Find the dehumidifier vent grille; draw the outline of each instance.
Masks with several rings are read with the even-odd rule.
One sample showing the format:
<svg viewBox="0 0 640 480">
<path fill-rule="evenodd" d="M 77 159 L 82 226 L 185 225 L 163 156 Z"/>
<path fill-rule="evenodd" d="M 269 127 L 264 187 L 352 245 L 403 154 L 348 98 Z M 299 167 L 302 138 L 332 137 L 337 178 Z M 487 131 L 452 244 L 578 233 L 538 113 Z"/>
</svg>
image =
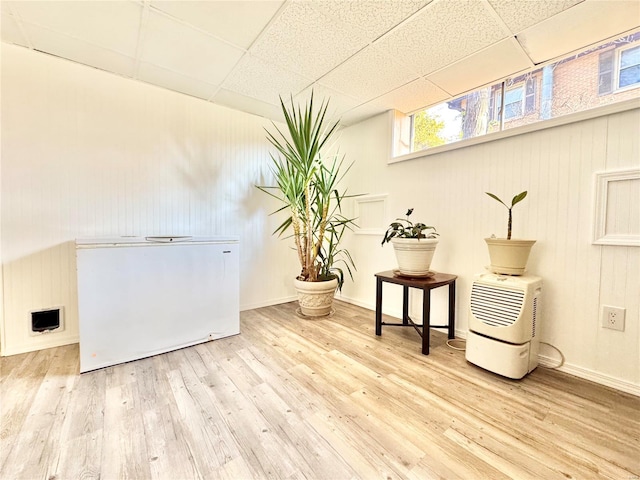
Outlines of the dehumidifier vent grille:
<svg viewBox="0 0 640 480">
<path fill-rule="evenodd" d="M 533 300 L 532 324 L 532 338 L 534 338 L 536 334 L 536 328 L 537 308 L 537 302 L 538 298 L 536 296 Z"/>
<path fill-rule="evenodd" d="M 488 325 L 499 327 L 513 325 L 519 318 L 523 308 L 525 292 L 520 290 L 505 288 L 500 288 L 475 282 L 472 287 L 471 300 L 471 310 L 474 316 L 480 321 Z"/>
</svg>

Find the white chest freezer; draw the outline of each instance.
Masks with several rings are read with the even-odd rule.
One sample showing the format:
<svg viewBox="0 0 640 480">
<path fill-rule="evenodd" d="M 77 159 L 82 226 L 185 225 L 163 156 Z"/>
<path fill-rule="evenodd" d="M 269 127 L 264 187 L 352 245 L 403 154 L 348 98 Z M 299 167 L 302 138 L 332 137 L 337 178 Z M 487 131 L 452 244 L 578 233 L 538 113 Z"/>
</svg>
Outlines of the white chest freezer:
<svg viewBox="0 0 640 480">
<path fill-rule="evenodd" d="M 79 324 L 80 334 L 80 371 L 84 372 L 161 353 L 239 333 L 239 242 L 236 238 L 223 237 L 107 237 L 76 240 Z"/>
</svg>

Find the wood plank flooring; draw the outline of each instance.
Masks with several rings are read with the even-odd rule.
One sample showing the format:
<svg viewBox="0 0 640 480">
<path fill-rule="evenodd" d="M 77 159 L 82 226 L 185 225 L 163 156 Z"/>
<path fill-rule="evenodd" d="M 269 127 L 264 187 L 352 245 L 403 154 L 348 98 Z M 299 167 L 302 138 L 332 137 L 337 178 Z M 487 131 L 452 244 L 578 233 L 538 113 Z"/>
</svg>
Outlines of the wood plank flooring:
<svg viewBox="0 0 640 480">
<path fill-rule="evenodd" d="M 241 313 L 241 335 L 80 375 L 77 345 L 0 358 L 0 479 L 332 479 L 590 479 L 594 478 L 637 479 L 640 475 L 640 398 L 541 367 L 521 381 L 511 381 L 466 363 L 463 352 L 447 348 L 445 334 L 433 333 L 430 356 L 420 355 L 420 339 L 413 329 L 385 327 L 381 338 L 374 335 L 374 312 L 337 301 L 334 316 L 320 320 L 304 320 L 295 315 L 296 304 L 284 304 Z"/>
</svg>

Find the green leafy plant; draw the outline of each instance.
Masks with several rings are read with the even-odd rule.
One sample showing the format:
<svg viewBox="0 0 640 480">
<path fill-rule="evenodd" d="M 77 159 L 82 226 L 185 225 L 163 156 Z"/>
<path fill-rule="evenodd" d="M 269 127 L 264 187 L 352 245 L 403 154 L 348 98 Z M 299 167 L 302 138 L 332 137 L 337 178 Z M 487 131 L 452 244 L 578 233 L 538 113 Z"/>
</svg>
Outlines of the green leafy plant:
<svg viewBox="0 0 640 480">
<path fill-rule="evenodd" d="M 390 224 L 381 243 L 383 245 L 391 241 L 392 238 L 413 238 L 418 239 L 427 238 L 431 239 L 439 235 L 436 231 L 435 227 L 427 225 L 421 222 L 413 223 L 409 218 L 413 212 L 414 208 L 409 208 L 406 214 L 406 218 L 398 218 Z"/>
<path fill-rule="evenodd" d="M 514 196 L 511 202 L 511 206 L 509 206 L 494 194 L 485 191 L 486 194 L 500 203 L 505 206 L 508 210 L 508 219 L 507 236 L 507 240 L 511 240 L 512 230 L 512 210 L 515 205 L 523 200 L 527 195 L 528 191 L 524 191 Z"/>
<path fill-rule="evenodd" d="M 338 185 L 353 164 L 344 167 L 344 156 L 332 155 L 323 159 L 322 153 L 337 130 L 338 122 L 328 122 L 326 116 L 328 101 L 323 101 L 316 113 L 312 93 L 309 101 L 303 108 L 292 106 L 288 108 L 280 97 L 281 108 L 285 118 L 288 136 L 284 134 L 274 123 L 275 133 L 267 131 L 267 138 L 277 151 L 277 155 L 271 155 L 272 171 L 276 185 L 256 187 L 277 199 L 284 205 L 274 212 L 288 211 L 289 215 L 273 233 L 281 236 L 290 231 L 294 240 L 301 268 L 298 280 L 314 282 L 337 278 L 340 290 L 344 281 L 344 267 L 351 278 L 355 265 L 349 252 L 339 246 L 345 232 L 355 226 L 355 219 L 342 215 L 342 200 L 355 196 L 338 189 Z"/>
</svg>

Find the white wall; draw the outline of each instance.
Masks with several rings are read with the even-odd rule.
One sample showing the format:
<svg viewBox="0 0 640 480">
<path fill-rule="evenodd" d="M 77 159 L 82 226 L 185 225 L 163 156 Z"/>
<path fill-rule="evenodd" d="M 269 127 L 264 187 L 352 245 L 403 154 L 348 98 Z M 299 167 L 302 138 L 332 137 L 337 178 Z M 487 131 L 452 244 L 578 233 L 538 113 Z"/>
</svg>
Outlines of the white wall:
<svg viewBox="0 0 640 480">
<path fill-rule="evenodd" d="M 241 307 L 245 309 L 292 298 L 291 279 L 297 271 L 296 259 L 286 243 L 271 236 L 278 220 L 268 216 L 275 204 L 252 185 L 262 182 L 268 171 L 269 157 L 263 128 L 271 123 L 256 117 L 18 47 L 2 44 L 1 112 L 2 122 L 0 251 L 2 255 L 4 315 L 1 352 L 5 355 L 78 341 L 74 238 L 83 236 L 172 234 L 209 235 L 239 235 L 241 243 Z M 66 313 L 66 329 L 62 332 L 30 337 L 30 310 L 63 306 Z"/>
<path fill-rule="evenodd" d="M 408 207 L 415 207 L 414 219 L 436 226 L 441 235 L 432 266 L 435 270 L 458 274 L 457 328 L 464 335 L 468 324 L 468 302 L 473 275 L 482 272 L 489 261 L 484 238 L 494 233 L 498 236 L 506 235 L 507 210 L 482 192 L 489 191 L 509 200 L 515 194 L 528 189 L 528 198 L 514 208 L 514 237 L 536 239 L 527 271 L 543 278 L 542 340 L 558 348 L 566 358 L 565 371 L 640 394 L 640 247 L 596 246 L 591 244 L 593 174 L 597 171 L 640 165 L 640 109 L 630 111 L 469 147 L 391 165 L 387 164 L 390 147 L 390 120 L 385 114 L 346 129 L 342 134 L 341 145 L 348 159 L 356 162 L 348 180 L 351 192 L 388 195 L 389 220 L 403 215 Z M 343 295 L 356 303 L 374 308 L 375 299 L 375 272 L 396 267 L 392 247 L 380 247 L 381 236 L 352 235 L 348 243 L 358 268 L 355 281 L 343 287 Z M 626 328 L 624 333 L 600 328 L 599 309 L 601 304 L 626 307 Z M 385 287 L 385 310 L 390 313 L 399 313 L 401 294 Z M 437 314 L 444 315 L 444 291 L 434 293 Z M 543 347 L 542 353 L 550 364 L 559 357 L 550 347 Z"/>
</svg>

